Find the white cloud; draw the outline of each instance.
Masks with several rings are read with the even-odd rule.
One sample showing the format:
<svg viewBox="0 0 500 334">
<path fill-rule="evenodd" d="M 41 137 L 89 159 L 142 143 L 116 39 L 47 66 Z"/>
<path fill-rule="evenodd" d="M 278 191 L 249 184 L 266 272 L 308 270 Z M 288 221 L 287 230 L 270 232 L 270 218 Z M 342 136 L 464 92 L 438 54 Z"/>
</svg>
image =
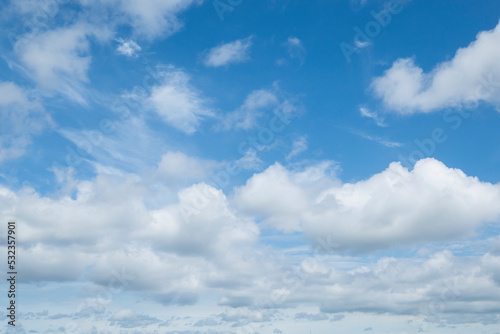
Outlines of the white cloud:
<svg viewBox="0 0 500 334">
<path fill-rule="evenodd" d="M 495 306 L 490 302 L 500 290 L 487 276 L 489 271 L 480 269 L 468 259 L 461 257 L 455 257 L 449 250 L 435 253 L 424 259 L 406 259 L 384 258 L 378 260 L 376 264 L 357 268 L 346 273 L 341 273 L 335 270 L 326 275 L 337 275 L 338 282 L 345 279 L 351 283 L 345 285 L 343 289 L 327 288 L 325 292 L 325 301 L 321 308 L 323 312 L 333 313 L 359 310 L 359 304 L 364 311 L 379 314 L 386 312 L 397 314 L 409 314 L 421 327 L 431 326 L 434 322 L 447 321 L 451 323 L 456 323 L 457 319 L 451 320 L 459 314 L 475 313 L 482 307 L 490 309 Z M 366 293 L 354 295 L 356 289 L 363 289 Z M 489 255 L 474 259 L 480 261 L 487 259 Z M 492 289 L 492 296 L 487 296 L 487 289 Z M 474 271 L 478 269 L 478 274 L 475 278 Z M 390 296 L 388 299 L 382 296 Z"/>
<path fill-rule="evenodd" d="M 236 161 L 236 165 L 244 169 L 249 170 L 257 170 L 261 169 L 264 164 L 264 162 L 258 157 L 257 153 L 254 149 L 250 149 L 246 151 L 244 156 Z"/>
<path fill-rule="evenodd" d="M 361 41 L 356 39 L 354 42 L 357 49 L 363 49 L 373 44 L 369 41 Z"/>
<path fill-rule="evenodd" d="M 160 178 L 165 181 L 170 182 L 202 181 L 208 176 L 209 172 L 222 165 L 216 161 L 200 159 L 188 156 L 181 152 L 172 152 L 170 151 L 163 155 L 158 165 L 158 169 L 157 173 Z"/>
<path fill-rule="evenodd" d="M 296 37 L 290 36 L 287 40 L 286 45 L 292 47 L 303 47 L 302 44 L 302 42 Z"/>
<path fill-rule="evenodd" d="M 233 216 L 223 193 L 205 184 L 198 184 L 180 191 L 179 196 L 180 203 L 178 207 L 170 207 L 153 212 L 154 221 L 148 229 L 148 239 L 156 240 L 160 249 L 168 249 L 208 257 L 215 252 L 221 254 L 225 251 L 234 247 L 245 247 L 245 245 L 252 245 L 257 239 L 259 232 L 258 228 L 251 221 Z M 213 240 L 207 244 L 203 240 Z"/>
<path fill-rule="evenodd" d="M 139 2 L 132 0 L 120 0 L 120 8 L 130 17 L 132 25 L 137 33 L 150 39 L 162 36 L 168 36 L 179 30 L 183 25 L 177 16 L 194 4 L 198 4 L 202 2 L 198 0 L 171 0 L 167 1 L 161 0 L 148 0 Z"/>
<path fill-rule="evenodd" d="M 254 322 L 265 325 L 286 317 L 282 312 L 289 310 L 287 319 L 332 320 L 348 322 L 351 315 L 341 316 L 343 312 L 407 315 L 420 326 L 437 322 L 495 322 L 500 294 L 500 256 L 493 254 L 458 256 L 449 251 L 441 250 L 412 258 L 384 258 L 371 260 L 342 256 L 334 252 L 342 249 L 379 248 L 401 242 L 442 240 L 468 234 L 483 222 L 498 219 L 499 185 L 484 183 L 431 159 L 419 161 L 411 173 L 395 163 L 389 169 L 366 180 L 351 184 L 343 184 L 334 177 L 334 163 L 326 162 L 300 170 L 289 171 L 277 164 L 256 175 L 237 191 L 234 201 L 248 213 L 263 216 L 263 224 L 284 229 L 300 229 L 310 238 L 316 233 L 329 237 L 325 242 L 332 247 L 330 254 L 318 254 L 304 246 L 304 253 L 259 247 L 260 226 L 237 210 L 221 191 L 202 183 L 192 185 L 178 192 L 178 199 L 150 206 L 151 199 L 156 197 L 155 188 L 136 175 L 117 176 L 101 175 L 91 180 L 71 182 L 67 193 L 43 195 L 28 187 L 15 191 L 0 185 L 0 215 L 16 218 L 23 235 L 21 254 L 25 254 L 23 279 L 28 282 L 55 281 L 77 282 L 87 280 L 96 284 L 95 292 L 109 287 L 113 273 L 125 273 L 124 299 L 112 300 L 106 315 L 115 327 L 130 328 L 159 323 L 163 316 L 133 311 L 122 305 L 128 293 L 137 292 L 137 307 L 153 301 L 166 305 L 184 305 L 183 312 L 198 311 L 193 319 L 179 318 L 171 326 L 185 326 L 186 322 L 208 326 L 241 326 Z M 202 176 L 204 160 L 170 152 L 165 154 L 194 168 L 194 177 Z M 206 302 L 207 298 L 229 308 L 215 315 L 213 309 L 207 307 L 207 318 L 200 318 L 200 307 L 188 305 Z M 158 168 L 165 174 L 178 175 L 165 158 Z"/>
<path fill-rule="evenodd" d="M 113 25 L 119 25 L 126 24 L 131 26 L 135 35 L 151 40 L 156 38 L 167 37 L 176 32 L 183 27 L 183 23 L 177 16 L 193 5 L 202 3 L 202 0 L 171 0 L 167 1 L 161 0 L 146 0 L 138 2 L 133 0 L 107 0 L 103 1 L 91 0 L 79 0 L 85 7 L 102 11 L 102 6 L 106 6 L 115 16 L 106 18 Z"/>
<path fill-rule="evenodd" d="M 241 106 L 235 111 L 228 114 L 224 117 L 223 123 L 224 129 L 229 129 L 233 127 L 246 130 L 256 126 L 258 118 L 262 116 L 264 110 L 276 107 L 279 103 L 279 99 L 273 91 L 262 89 L 253 91 L 247 96 L 242 106 Z"/>
<path fill-rule="evenodd" d="M 67 28 L 60 28 L 43 33 L 26 43 L 20 42 L 16 43 L 16 51 L 20 56 L 22 63 L 34 72 L 34 76 L 37 82 L 43 87 L 54 88 L 59 81 L 59 77 L 63 76 L 80 81 L 88 81 L 87 72 L 92 58 L 88 55 L 90 46 L 87 37 L 88 31 L 82 26 L 74 26 Z"/>
<path fill-rule="evenodd" d="M 328 170 L 332 170 L 334 164 L 331 162 L 326 162 L 316 166 L 312 166 L 300 172 L 294 173 L 288 171 L 284 167 L 277 163 L 270 167 L 260 174 L 256 174 L 247 181 L 246 185 L 236 190 L 234 201 L 245 212 L 253 215 L 265 217 L 264 223 L 287 232 L 292 231 L 301 230 L 301 217 L 306 211 L 311 203 L 310 200 L 312 194 L 327 185 L 336 182 L 328 179 L 325 175 Z"/>
<path fill-rule="evenodd" d="M 189 83 L 190 79 L 188 75 L 182 71 L 172 66 L 168 66 L 158 73 L 162 83 L 153 87 L 147 102 L 151 109 L 159 115 L 165 122 L 178 129 L 188 134 L 194 133 L 203 119 L 207 117 L 213 117 L 214 114 L 208 106 L 208 101 Z"/>
<path fill-rule="evenodd" d="M 122 39 L 117 39 L 120 44 L 117 49 L 118 53 L 129 57 L 136 56 L 139 51 L 140 53 L 141 49 L 141 48 L 135 41 L 131 40 L 126 41 Z"/>
<path fill-rule="evenodd" d="M 383 146 L 391 148 L 399 147 L 403 146 L 403 144 L 383 138 L 382 137 L 369 135 L 361 131 L 355 130 L 348 130 L 353 134 L 359 136 L 363 138 L 377 143 Z"/>
<path fill-rule="evenodd" d="M 4 107 L 13 104 L 30 105 L 26 94 L 22 88 L 15 84 L 10 82 L 0 82 L 0 106 Z"/>
<path fill-rule="evenodd" d="M 197 293 L 220 281 L 239 280 L 233 274 L 236 270 L 248 283 L 258 278 L 254 272 L 259 251 L 255 249 L 254 260 L 248 257 L 243 261 L 242 256 L 251 253 L 259 234 L 259 229 L 250 219 L 236 216 L 222 192 L 203 184 L 196 184 L 178 192 L 177 201 L 161 203 L 155 208 L 148 208 L 147 202 L 155 196 L 154 188 L 147 185 L 135 176 L 120 177 L 103 175 L 91 180 L 77 182 L 74 189 L 67 194 L 57 194 L 51 197 L 43 196 L 28 187 L 16 192 L 0 186 L 0 212 L 7 217 L 14 217 L 23 230 L 23 253 L 30 256 L 25 259 L 26 270 L 23 279 L 27 281 L 74 281 L 85 275 L 85 279 L 107 286 L 111 272 L 125 270 L 132 278 L 126 288 L 133 291 L 147 291 L 164 303 L 182 303 L 195 300 Z M 168 295 L 173 292 L 184 293 L 178 296 Z M 41 261 L 46 255 L 49 260 Z"/>
<path fill-rule="evenodd" d="M 86 91 L 82 85 L 89 82 L 88 73 L 91 64 L 90 45 L 90 36 L 100 41 L 108 40 L 111 33 L 105 26 L 97 28 L 87 24 L 78 23 L 71 26 L 58 28 L 46 31 L 30 38 L 18 40 L 13 49 L 20 59 L 24 73 L 35 81 L 40 88 L 47 90 L 55 90 L 82 104 L 86 103 L 84 96 Z"/>
<path fill-rule="evenodd" d="M 386 127 L 387 125 L 381 117 L 375 112 L 370 111 L 368 108 L 364 107 L 360 107 L 360 112 L 361 116 L 372 119 L 379 127 Z"/>
<path fill-rule="evenodd" d="M 308 146 L 307 137 L 303 136 L 294 141 L 293 144 L 291 152 L 287 155 L 286 160 L 289 160 L 303 152 L 307 150 Z"/>
<path fill-rule="evenodd" d="M 241 63 L 246 61 L 250 59 L 250 49 L 252 45 L 252 36 L 246 38 L 220 45 L 209 50 L 207 54 L 204 58 L 204 65 L 212 67 L 217 67 L 224 66 L 237 63 Z"/>
<path fill-rule="evenodd" d="M 290 36 L 285 44 L 286 47 L 290 57 L 293 59 L 298 59 L 302 64 L 306 56 L 306 50 L 301 41 L 301 40 L 296 37 Z"/>
<path fill-rule="evenodd" d="M 80 103 L 85 104 L 84 84 L 89 82 L 88 71 L 91 64 L 91 41 L 104 42 L 110 41 L 115 31 L 124 25 L 131 25 L 134 33 L 138 38 L 152 39 L 171 35 L 182 27 L 182 23 L 176 16 L 192 5 L 201 3 L 201 0 L 173 0 L 169 1 L 155 0 L 149 0 L 138 2 L 130 0 L 107 0 L 103 1 L 87 0 L 80 0 L 83 9 L 76 24 L 65 24 L 52 30 L 41 29 L 43 25 L 35 23 L 35 30 L 31 33 L 27 33 L 17 39 L 14 48 L 15 53 L 19 58 L 26 75 L 32 77 L 41 88 L 58 91 Z M 9 8 L 14 16 L 19 16 L 28 23 L 32 21 L 32 9 L 27 10 L 32 5 L 30 1 L 24 1 L 20 4 Z M 121 45 L 117 48 L 117 52 L 129 56 L 135 55 L 141 48 L 134 40 L 121 41 Z M 60 8 L 55 3 L 55 7 L 45 4 L 37 3 L 38 11 L 46 10 L 58 12 Z"/>
<path fill-rule="evenodd" d="M 407 327 L 398 327 L 407 332 L 424 332 L 444 324 L 452 331 L 455 324 L 469 324 L 472 328 L 476 324 L 492 324 L 488 327 L 480 326 L 480 330 L 471 329 L 468 334 L 496 328 L 498 302 L 500 287 L 491 278 L 498 269 L 499 257 L 488 254 L 480 256 L 457 256 L 448 251 L 441 251 L 417 258 L 400 258 L 384 257 L 374 261 L 359 263 L 359 259 L 336 257 L 325 257 L 309 258 L 309 267 L 289 267 L 281 263 L 281 275 L 272 274 L 259 281 L 230 287 L 221 281 L 218 289 L 213 289 L 210 293 L 232 293 L 235 298 L 222 298 L 221 302 L 232 302 L 235 307 L 222 307 L 211 304 L 200 305 L 201 299 L 193 307 L 188 301 L 192 296 L 193 291 L 202 292 L 206 276 L 196 268 L 211 269 L 193 257 L 179 258 L 164 258 L 159 263 L 157 254 L 127 248 L 128 253 L 123 252 L 122 258 L 112 258 L 121 264 L 128 259 L 127 270 L 135 265 L 145 269 L 136 273 L 149 276 L 155 284 L 161 276 L 183 292 L 171 291 L 162 295 L 169 310 L 168 317 L 164 315 L 164 308 L 155 307 L 151 310 L 152 293 L 144 286 L 139 298 L 134 298 L 133 306 L 123 306 L 123 298 L 109 305 L 110 299 L 98 299 L 99 304 L 110 308 L 103 315 L 117 326 L 144 326 L 154 319 L 162 319 L 172 332 L 191 333 L 179 331 L 187 326 L 197 326 L 198 333 L 222 333 L 231 326 L 237 332 L 279 327 L 297 328 L 304 324 L 309 328 L 313 320 L 331 327 L 331 323 L 321 320 L 341 321 L 335 325 L 353 332 L 352 328 L 359 328 L 359 323 L 377 325 L 374 319 L 383 324 L 404 319 Z M 56 314 L 51 311 L 37 314 L 48 319 L 52 325 L 58 318 L 83 318 L 84 310 L 71 314 Z M 266 304 L 278 290 L 271 287 L 289 288 L 290 292 L 281 302 Z M 136 286 L 138 279 L 143 284 L 148 284 L 137 276 L 130 276 L 126 283 Z M 244 302 L 245 296 L 254 302 L 250 307 L 236 306 Z M 253 270 L 260 271 L 259 262 L 252 263 Z M 239 283 L 247 283 L 247 277 L 239 277 Z M 261 257 L 262 264 L 269 262 L 269 258 Z M 88 297 L 90 307 L 97 304 Z M 142 312 L 130 310 L 122 307 L 131 307 Z M 315 270 L 316 266 L 323 266 L 324 270 Z M 233 268 L 235 276 L 239 268 Z M 173 307 L 175 303 L 183 308 Z"/>
<path fill-rule="evenodd" d="M 500 82 L 500 63 L 498 59 L 500 55 L 500 24 L 492 30 L 479 33 L 475 41 L 465 48 L 458 49 L 453 59 L 439 64 L 429 73 L 425 73 L 411 58 L 399 59 L 393 63 L 392 67 L 385 72 L 383 76 L 374 79 L 371 86 L 376 96 L 381 99 L 388 108 L 400 113 L 430 112 L 449 107 L 462 107 L 481 102 L 485 102 L 498 107 L 500 100 L 499 94 Z"/>
<path fill-rule="evenodd" d="M 248 130 L 257 126 L 259 118 L 263 117 L 266 113 L 270 116 L 273 112 L 276 115 L 283 114 L 291 118 L 297 116 L 302 110 L 300 103 L 295 97 L 287 96 L 287 94 L 280 89 L 277 83 L 274 83 L 271 89 L 261 89 L 252 91 L 246 98 L 242 105 L 237 109 L 226 114 L 216 129 L 230 130 L 228 129 L 239 129 Z"/>
<path fill-rule="evenodd" d="M 348 250 L 357 252 L 436 241 L 442 241 L 470 235 L 482 224 L 488 222 L 497 222 L 500 217 L 500 207 L 496 204 L 500 199 L 500 186 L 481 182 L 475 178 L 469 177 L 459 170 L 448 168 L 440 162 L 433 159 L 425 159 L 418 162 L 411 172 L 404 168 L 398 163 L 391 164 L 388 169 L 364 181 L 326 187 L 328 178 L 321 171 L 326 169 L 321 169 L 309 179 L 303 176 L 298 179 L 300 173 L 292 172 L 277 164 L 248 180 L 246 185 L 237 190 L 235 197 L 236 203 L 247 212 L 257 216 L 263 216 L 268 224 L 285 231 L 302 230 L 313 243 L 317 244 L 319 238 L 327 238 L 331 248 L 339 251 Z"/>
<path fill-rule="evenodd" d="M 6 160 L 17 158 L 25 154 L 26 149 L 32 141 L 32 137 L 40 134 L 45 130 L 54 126 L 54 122 L 38 100 L 33 94 L 26 90 L 11 82 L 0 82 L 0 163 Z"/>
</svg>

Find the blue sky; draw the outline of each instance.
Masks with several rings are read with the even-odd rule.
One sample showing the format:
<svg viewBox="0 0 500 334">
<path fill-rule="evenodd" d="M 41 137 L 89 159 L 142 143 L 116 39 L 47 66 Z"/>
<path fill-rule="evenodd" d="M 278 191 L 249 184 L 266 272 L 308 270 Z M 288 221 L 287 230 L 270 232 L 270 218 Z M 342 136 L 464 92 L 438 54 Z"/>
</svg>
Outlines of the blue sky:
<svg viewBox="0 0 500 334">
<path fill-rule="evenodd" d="M 500 145 L 500 61 L 500 5 L 497 1 L 339 0 L 323 1 L 173 0 L 42 0 L 1 1 L 0 120 L 0 217 L 19 222 L 19 326 L 3 330 L 14 333 L 308 333 L 498 333 L 500 289 Z"/>
</svg>

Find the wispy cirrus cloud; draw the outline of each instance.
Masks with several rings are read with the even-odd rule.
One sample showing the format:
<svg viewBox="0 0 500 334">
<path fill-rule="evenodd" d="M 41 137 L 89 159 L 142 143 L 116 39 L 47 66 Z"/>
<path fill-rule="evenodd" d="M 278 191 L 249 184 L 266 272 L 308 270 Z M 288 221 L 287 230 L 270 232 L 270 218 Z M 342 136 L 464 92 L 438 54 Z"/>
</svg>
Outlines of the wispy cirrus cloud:
<svg viewBox="0 0 500 334">
<path fill-rule="evenodd" d="M 90 11 L 92 16 L 97 16 L 96 13 L 101 14 L 98 18 L 105 23 L 114 27 L 118 27 L 124 25 L 128 25 L 132 27 L 133 34 L 137 37 L 151 41 L 155 39 L 167 37 L 177 32 L 184 26 L 183 21 L 178 16 L 189 8 L 195 5 L 201 4 L 203 0 L 173 0 L 169 1 L 155 0 L 146 0 L 139 2 L 128 0 L 107 0 L 103 1 L 91 0 L 79 0 L 80 4 Z"/>
<path fill-rule="evenodd" d="M 292 149 L 290 153 L 286 156 L 286 160 L 290 160 L 301 153 L 307 150 L 308 146 L 307 136 L 302 136 L 294 141 L 292 145 Z"/>
<path fill-rule="evenodd" d="M 4 161 L 17 158 L 23 156 L 26 152 L 26 150 L 32 142 L 32 138 L 46 130 L 55 127 L 55 123 L 45 109 L 35 94 L 23 88 L 12 82 L 0 82 L 0 164 Z"/>
<path fill-rule="evenodd" d="M 359 130 L 349 129 L 348 131 L 353 134 L 360 137 L 377 143 L 381 145 L 386 147 L 393 148 L 402 147 L 403 145 L 402 143 L 394 141 L 392 141 L 388 139 L 383 137 L 370 135 L 364 132 Z"/>
<path fill-rule="evenodd" d="M 283 113 L 292 117 L 297 115 L 302 112 L 302 106 L 299 100 L 294 96 L 288 94 L 280 88 L 276 81 L 271 88 L 266 88 L 254 90 L 248 94 L 243 103 L 237 109 L 226 114 L 215 128 L 219 130 L 226 130 L 235 129 L 248 130 L 254 128 L 258 125 L 259 119 L 266 115 L 270 115 L 274 113 Z"/>
<path fill-rule="evenodd" d="M 366 107 L 360 107 L 359 110 L 362 117 L 370 118 L 371 119 L 375 122 L 377 126 L 384 127 L 388 126 L 387 125 L 384 121 L 383 118 L 378 115 L 378 113 L 371 111 Z"/>
<path fill-rule="evenodd" d="M 279 99 L 275 93 L 271 90 L 263 89 L 252 91 L 246 98 L 242 105 L 236 110 L 227 114 L 222 121 L 224 129 L 234 128 L 247 130 L 256 126 L 257 120 L 261 117 L 265 110 L 268 110 L 276 107 L 279 103 Z"/>
</svg>

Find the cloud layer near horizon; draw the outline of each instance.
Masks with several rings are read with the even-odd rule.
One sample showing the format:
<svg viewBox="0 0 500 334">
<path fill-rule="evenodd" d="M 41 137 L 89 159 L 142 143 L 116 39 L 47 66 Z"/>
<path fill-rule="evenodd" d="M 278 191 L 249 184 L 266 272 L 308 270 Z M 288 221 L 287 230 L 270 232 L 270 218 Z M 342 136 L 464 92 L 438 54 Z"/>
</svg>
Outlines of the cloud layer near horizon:
<svg viewBox="0 0 500 334">
<path fill-rule="evenodd" d="M 487 253 L 474 260 L 482 263 L 479 277 L 474 274 L 477 265 L 465 257 L 458 257 L 449 251 L 432 252 L 420 259 L 386 258 L 367 266 L 353 264 L 352 269 L 342 269 L 339 263 L 349 261 L 341 256 L 344 251 L 369 252 L 394 246 L 404 249 L 414 244 L 451 241 L 463 236 L 469 236 L 479 227 L 490 222 L 498 222 L 499 214 L 500 186 L 482 182 L 431 158 L 418 162 L 411 172 L 394 162 L 388 169 L 365 180 L 350 184 L 341 182 L 335 175 L 335 163 L 325 162 L 299 170 L 289 170 L 278 164 L 254 175 L 228 199 L 223 192 L 203 183 L 177 188 L 177 200 L 167 200 L 163 204 L 150 202 L 159 189 L 136 176 L 100 175 L 90 181 L 76 181 L 67 176 L 58 195 L 44 196 L 29 187 L 14 191 L 5 187 L 0 188 L 1 215 L 17 218 L 22 230 L 25 272 L 24 281 L 78 281 L 84 271 L 86 280 L 106 286 L 110 270 L 125 271 L 134 278 L 126 288 L 130 291 L 142 291 L 161 304 L 193 304 L 205 293 L 214 293 L 219 296 L 219 305 L 246 307 L 272 302 L 275 309 L 313 302 L 326 313 L 355 312 L 387 312 L 395 314 L 418 314 L 424 306 L 439 295 L 443 279 L 457 284 L 456 289 L 474 285 L 476 289 L 463 291 L 450 302 L 450 320 L 457 314 L 497 308 L 493 297 L 500 294 L 500 261 L 495 253 Z M 311 240 L 311 249 L 319 249 L 318 255 L 301 257 L 286 255 L 279 249 L 266 248 L 259 239 L 260 230 L 269 227 L 285 231 L 298 230 Z M 189 178 L 202 180 L 207 174 L 202 169 L 214 169 L 213 163 L 190 157 L 178 152 L 168 152 L 155 171 L 159 175 L 178 175 L 177 164 L 166 162 L 173 159 L 198 168 Z M 462 298 L 476 300 L 477 306 L 472 308 Z M 295 265 L 303 274 L 292 275 Z M 262 223 L 256 223 L 252 216 L 262 217 Z"/>
</svg>

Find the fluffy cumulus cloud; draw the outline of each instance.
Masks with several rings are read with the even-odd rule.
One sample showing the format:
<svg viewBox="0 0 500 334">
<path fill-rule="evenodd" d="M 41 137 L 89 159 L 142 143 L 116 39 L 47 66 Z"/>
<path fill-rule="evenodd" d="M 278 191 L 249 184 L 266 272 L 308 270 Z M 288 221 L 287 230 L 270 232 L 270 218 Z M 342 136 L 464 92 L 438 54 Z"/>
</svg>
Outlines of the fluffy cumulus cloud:
<svg viewBox="0 0 500 334">
<path fill-rule="evenodd" d="M 259 266 L 260 250 L 254 249 L 260 231 L 255 223 L 248 219 L 237 215 L 222 192 L 202 183 L 185 188 L 178 192 L 178 199 L 160 204 L 156 203 L 151 204 L 150 198 L 156 198 L 156 191 L 135 176 L 116 176 L 102 175 L 93 180 L 72 182 L 59 193 L 51 196 L 44 196 L 30 188 L 24 188 L 16 192 L 4 187 L 0 188 L 1 214 L 6 217 L 15 217 L 23 232 L 22 252 L 27 255 L 23 280 L 28 282 L 39 281 L 76 281 L 84 275 L 86 279 L 106 288 L 112 272 L 127 273 L 128 281 L 126 288 L 131 291 L 141 291 L 158 303 L 182 305 L 196 303 L 199 294 L 210 289 L 216 291 L 226 286 L 251 285 L 260 277 L 254 269 Z M 114 321 L 122 327 L 129 326 L 118 317 Z M 270 263 L 261 267 L 263 271 L 273 271 Z M 142 316 L 137 316 L 138 321 L 150 321 Z M 167 167 L 160 165 L 163 174 Z"/>
<path fill-rule="evenodd" d="M 81 102 L 80 108 L 97 106 L 121 112 L 106 131 L 80 129 L 89 125 L 71 121 L 56 131 L 70 143 L 49 170 L 55 174 L 55 184 L 35 183 L 47 175 L 34 173 L 25 183 L 11 182 L 0 172 L 8 184 L 0 184 L 0 216 L 17 220 L 22 273 L 19 283 L 30 300 L 29 308 L 47 307 L 45 296 L 64 296 L 65 304 L 52 303 L 49 310 L 20 313 L 20 320 L 33 321 L 32 327 L 45 332 L 88 333 L 125 331 L 147 333 L 216 333 L 298 332 L 304 326 L 342 325 L 372 314 L 401 322 L 401 315 L 409 316 L 415 331 L 426 332 L 431 323 L 446 327 L 459 323 L 500 324 L 500 238 L 492 233 L 500 221 L 500 185 L 484 182 L 431 158 L 418 161 L 411 171 L 396 163 L 364 180 L 347 183 L 338 178 L 339 166 L 335 161 L 297 162 L 297 157 L 308 148 L 308 136 L 295 133 L 283 158 L 289 165 L 265 163 L 270 148 L 278 145 L 250 136 L 237 147 L 241 155 L 232 165 L 246 170 L 233 180 L 238 187 L 218 189 L 212 182 L 231 168 L 223 161 L 194 156 L 173 147 L 212 119 L 215 130 L 250 131 L 271 120 L 264 129 L 273 136 L 302 111 L 299 101 L 277 87 L 251 88 L 222 117 L 184 69 L 159 65 L 139 86 L 124 92 L 110 109 L 106 92 L 94 92 L 95 100 L 86 99 L 94 73 L 91 69 L 95 49 L 109 51 L 119 62 L 134 63 L 133 57 L 147 54 L 140 48 L 178 32 L 184 25 L 179 15 L 203 0 L 80 0 L 74 3 L 21 0 L 11 3 L 5 13 L 20 21 L 39 12 L 52 10 L 57 27 L 41 26 L 17 39 L 12 39 L 13 53 L 5 56 L 10 66 L 32 81 L 39 91 L 7 81 L 0 81 L 0 165 L 27 154 L 34 139 L 56 126 L 47 103 L 53 103 L 54 112 L 71 109 L 61 102 Z M 400 59 L 372 83 L 372 91 L 388 108 L 401 113 L 425 112 L 483 102 L 498 106 L 500 81 L 500 26 L 479 34 L 475 42 L 457 51 L 454 57 L 425 74 L 414 59 Z M 205 51 L 200 59 L 204 66 L 218 68 L 249 61 L 254 38 L 245 36 Z M 299 37 L 291 36 L 279 45 L 288 60 L 303 63 L 308 53 Z M 382 127 L 387 125 L 378 113 L 361 106 L 360 115 Z M 356 132 L 352 133 L 391 148 L 402 144 Z M 90 110 L 84 121 L 94 122 L 101 109 Z M 378 330 L 377 323 L 363 323 L 358 330 Z M 365 6 L 365 0 L 350 1 Z M 65 310 L 81 301 L 81 306 Z M 6 254 L 6 243 L 0 249 Z"/>
<path fill-rule="evenodd" d="M 162 191 L 136 175 L 103 175 L 84 181 L 65 179 L 67 184 L 55 193 L 44 195 L 28 187 L 15 190 L 0 186 L 0 215 L 7 217 L 16 217 L 23 236 L 22 249 L 25 282 L 91 282 L 97 291 L 117 286 L 129 293 L 139 293 L 139 303 L 156 303 L 170 306 L 181 305 L 186 308 L 207 302 L 207 295 L 218 313 L 190 319 L 181 318 L 167 319 L 162 314 L 103 306 L 112 301 L 102 301 L 103 313 L 111 327 L 154 330 L 164 325 L 182 327 L 187 323 L 201 329 L 224 330 L 228 328 L 273 323 L 283 320 L 324 322 L 328 321 L 345 322 L 351 312 L 408 315 L 421 327 L 431 322 L 494 322 L 500 294 L 500 262 L 498 252 L 459 256 L 448 250 L 426 251 L 413 258 L 383 258 L 360 262 L 355 258 L 342 255 L 342 250 L 368 250 L 409 243 L 413 238 L 417 241 L 441 241 L 471 233 L 482 223 L 498 221 L 499 186 L 481 182 L 435 160 L 427 159 L 419 162 L 411 172 L 396 164 L 366 180 L 351 184 L 343 184 L 334 176 L 337 168 L 334 162 L 325 162 L 299 170 L 288 170 L 278 163 L 253 176 L 229 200 L 222 191 L 201 182 L 179 189 L 176 197 L 159 203 L 152 200 Z M 260 245 L 261 231 L 266 226 L 287 231 L 300 230 L 314 242 L 316 236 L 328 236 L 320 243 L 323 249 L 305 255 Z M 188 156 L 180 152 L 167 152 L 153 173 L 174 178 L 181 172 L 171 165 L 176 161 L 193 171 L 186 178 L 193 180 L 204 177 L 214 162 Z M 49 314 L 44 317 L 75 318 L 77 313 L 65 315 Z M 316 310 L 304 309 L 303 305 L 314 305 Z M 260 216 L 260 224 L 250 216 Z"/>
<path fill-rule="evenodd" d="M 237 63 L 241 63 L 246 61 L 250 59 L 250 49 L 252 45 L 252 36 L 224 44 L 222 44 L 209 50 L 204 58 L 204 65 L 211 67 L 217 67 L 224 66 Z"/>
<path fill-rule="evenodd" d="M 491 104 L 498 108 L 500 101 L 500 64 L 498 60 L 500 53 L 500 24 L 495 28 L 489 31 L 484 31 L 478 34 L 476 40 L 466 47 L 459 49 L 451 60 L 439 64 L 431 71 L 426 73 L 416 64 L 413 58 L 398 59 L 383 75 L 374 79 L 372 83 L 373 92 L 390 109 L 400 113 L 430 112 L 449 107 L 459 107 L 484 102 Z"/>
<path fill-rule="evenodd" d="M 232 215 L 226 199 L 223 193 L 205 184 L 199 184 L 184 189 L 178 193 L 180 202 L 177 206 L 171 206 L 150 212 L 153 218 L 146 235 L 162 249 L 183 253 L 196 254 L 200 256 L 209 256 L 215 252 L 223 252 L 235 246 L 244 248 L 245 245 L 250 245 L 256 241 L 259 231 L 252 221 Z"/>
<path fill-rule="evenodd" d="M 388 169 L 366 180 L 354 183 L 328 185 L 328 179 L 323 173 L 324 168 L 317 169 L 315 173 L 289 171 L 279 164 L 273 166 L 249 179 L 246 185 L 237 190 L 234 201 L 244 210 L 253 215 L 264 217 L 267 223 L 283 230 L 302 230 L 315 245 L 320 240 L 327 240 L 328 247 L 338 250 L 363 251 L 408 245 L 423 242 L 441 241 L 472 234 L 481 223 L 497 222 L 500 216 L 500 209 L 497 204 L 500 199 L 500 186 L 481 182 L 476 178 L 467 176 L 460 170 L 449 168 L 437 160 L 427 159 L 418 162 L 411 172 L 397 163 L 392 163 Z"/>
<path fill-rule="evenodd" d="M 308 208 L 311 204 L 311 198 L 326 186 L 336 184 L 338 181 L 330 179 L 327 174 L 333 175 L 336 165 L 332 162 L 324 162 L 318 165 L 306 168 L 305 170 L 294 173 L 289 171 L 284 167 L 277 163 L 267 169 L 263 172 L 255 175 L 247 181 L 245 185 L 236 190 L 234 198 L 235 203 L 245 212 L 252 215 L 263 217 L 266 224 L 284 231 L 294 231 L 302 229 L 302 215 Z"/>
</svg>

